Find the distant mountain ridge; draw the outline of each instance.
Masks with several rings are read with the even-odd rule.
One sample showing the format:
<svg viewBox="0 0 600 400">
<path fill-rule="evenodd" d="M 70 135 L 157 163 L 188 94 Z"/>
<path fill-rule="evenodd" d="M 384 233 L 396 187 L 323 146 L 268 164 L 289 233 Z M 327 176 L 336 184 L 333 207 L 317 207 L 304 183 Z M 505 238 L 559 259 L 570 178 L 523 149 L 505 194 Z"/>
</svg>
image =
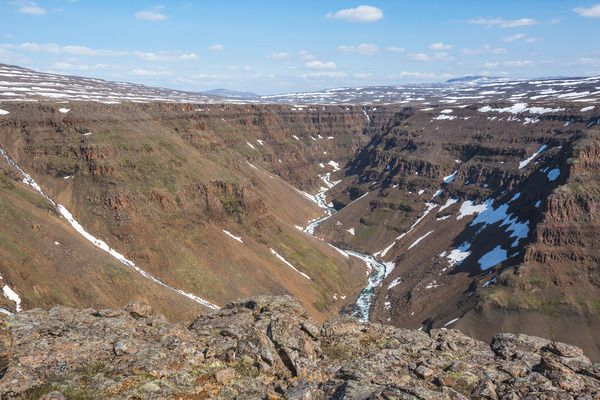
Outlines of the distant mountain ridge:
<svg viewBox="0 0 600 400">
<path fill-rule="evenodd" d="M 214 96 L 218 96 L 227 98 L 246 99 L 252 100 L 260 98 L 260 95 L 252 92 L 248 92 L 232 90 L 227 89 L 220 88 L 201 92 L 207 95 Z"/>
<path fill-rule="evenodd" d="M 99 79 L 43 73 L 15 66 L 0 64 L 0 101 L 40 100 L 96 101 L 104 103 L 139 102 L 200 103 L 245 103 L 311 105 L 359 104 L 364 105 L 403 104 L 446 104 L 507 101 L 516 102 L 526 97 L 536 101 L 548 101 L 561 100 L 594 102 L 600 99 L 597 87 L 600 82 L 600 76 L 581 78 L 514 79 L 477 75 L 454 78 L 442 83 L 333 88 L 307 92 L 286 93 L 273 95 L 259 95 L 255 93 L 221 88 L 200 92 L 185 91 L 148 87 L 144 85 L 109 81 Z"/>
</svg>

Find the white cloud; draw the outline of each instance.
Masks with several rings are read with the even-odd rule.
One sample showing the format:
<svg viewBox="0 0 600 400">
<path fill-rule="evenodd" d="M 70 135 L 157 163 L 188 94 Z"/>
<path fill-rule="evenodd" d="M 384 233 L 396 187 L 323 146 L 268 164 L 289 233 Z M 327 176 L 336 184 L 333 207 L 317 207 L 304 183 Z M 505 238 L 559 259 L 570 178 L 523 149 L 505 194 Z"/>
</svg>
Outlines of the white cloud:
<svg viewBox="0 0 600 400">
<path fill-rule="evenodd" d="M 505 37 L 502 40 L 505 42 L 510 42 L 523 41 L 527 43 L 532 43 L 536 42 L 536 39 L 534 38 L 521 33 Z"/>
<path fill-rule="evenodd" d="M 595 58 L 585 57 L 581 57 L 583 58 L 579 58 L 576 63 L 577 63 L 585 65 L 600 66 L 600 58 Z"/>
<path fill-rule="evenodd" d="M 316 60 L 316 57 L 312 54 L 309 52 L 305 50 L 302 50 L 298 52 L 298 55 L 303 59 L 307 61 Z"/>
<path fill-rule="evenodd" d="M 499 18 L 476 18 L 468 21 L 469 23 L 478 25 L 482 25 L 488 27 L 511 28 L 528 26 L 537 25 L 539 21 L 529 18 L 524 18 L 511 20 L 507 20 Z"/>
<path fill-rule="evenodd" d="M 506 53 L 506 49 L 504 48 L 495 48 L 488 44 L 487 44 L 480 48 L 473 49 L 469 48 L 464 48 L 461 50 L 463 54 L 468 55 L 492 54 L 502 54 Z"/>
<path fill-rule="evenodd" d="M 37 3 L 33 2 L 24 2 L 22 6 L 18 9 L 18 12 L 24 14 L 37 16 L 46 15 L 47 11 L 45 8 L 39 6 Z"/>
<path fill-rule="evenodd" d="M 305 62 L 306 67 L 312 69 L 325 70 L 325 69 L 329 70 L 333 70 L 337 68 L 335 62 L 331 61 L 326 62 L 318 60 L 313 60 Z"/>
<path fill-rule="evenodd" d="M 430 61 L 431 59 L 431 57 L 424 53 L 415 53 L 409 55 L 409 59 L 413 60 L 414 61 Z"/>
<path fill-rule="evenodd" d="M 320 71 L 318 72 L 312 72 L 301 75 L 301 77 L 306 79 L 309 78 L 342 78 L 346 77 L 346 74 L 342 72 L 336 71 Z"/>
<path fill-rule="evenodd" d="M 167 19 L 167 16 L 161 12 L 162 7 L 157 7 L 152 9 L 144 10 L 134 13 L 135 18 L 139 20 L 150 21 L 162 21 Z"/>
<path fill-rule="evenodd" d="M 405 49 L 403 48 L 393 46 L 389 46 L 385 48 L 385 51 L 390 52 L 397 53 L 401 53 L 405 52 Z"/>
<path fill-rule="evenodd" d="M 572 10 L 574 11 L 581 16 L 588 17 L 596 18 L 600 18 L 600 3 L 587 8 L 581 7 L 579 7 Z"/>
<path fill-rule="evenodd" d="M 361 5 L 355 8 L 342 9 L 334 13 L 328 13 L 325 17 L 332 19 L 339 19 L 348 21 L 353 22 L 373 22 L 383 19 L 383 11 L 377 7 L 366 5 Z"/>
<path fill-rule="evenodd" d="M 526 36 L 525 34 L 519 33 L 520 34 L 515 34 L 510 36 L 504 37 L 502 40 L 505 42 L 512 42 L 522 40 L 527 37 Z"/>
<path fill-rule="evenodd" d="M 134 51 L 132 54 L 137 57 L 144 60 L 149 61 L 192 61 L 200 58 L 194 53 L 184 53 L 180 54 L 167 52 L 148 52 Z"/>
<path fill-rule="evenodd" d="M 252 69 L 252 67 L 248 65 L 242 66 L 235 65 L 231 65 L 227 67 L 228 70 L 233 71 L 251 71 Z"/>
<path fill-rule="evenodd" d="M 172 74 L 172 72 L 165 70 L 151 70 L 138 68 L 133 70 L 132 69 L 131 74 L 135 76 L 148 77 L 154 77 L 167 76 Z"/>
<path fill-rule="evenodd" d="M 221 44 L 213 44 L 208 47 L 209 50 L 215 52 L 219 52 L 224 50 L 224 46 Z"/>
<path fill-rule="evenodd" d="M 3 45 L 4 48 L 9 48 L 18 49 L 30 52 L 40 52 L 54 54 L 64 54 L 82 56 L 118 56 L 128 54 L 124 51 L 95 49 L 84 46 L 76 45 L 67 45 L 63 46 L 51 43 L 49 44 L 40 44 L 33 42 L 27 42 L 17 45 Z"/>
<path fill-rule="evenodd" d="M 429 79 L 440 79 L 444 78 L 445 79 L 452 78 L 452 75 L 446 73 L 439 75 L 432 72 L 410 71 L 401 71 L 401 72 L 389 76 L 390 79 L 394 79 L 411 78 L 420 80 Z"/>
<path fill-rule="evenodd" d="M 487 62 L 483 64 L 483 67 L 486 68 L 490 69 L 491 68 L 495 68 L 499 66 L 500 64 L 497 62 Z"/>
<path fill-rule="evenodd" d="M 435 50 L 448 50 L 452 48 L 452 45 L 446 44 L 442 42 L 438 42 L 430 45 L 429 48 Z"/>
<path fill-rule="evenodd" d="M 377 45 L 364 43 L 357 46 L 353 46 L 343 45 L 339 46 L 338 49 L 339 50 L 346 53 L 356 53 L 368 55 L 371 55 L 379 52 L 379 48 Z"/>
<path fill-rule="evenodd" d="M 519 68 L 531 66 L 534 64 L 532 61 L 526 60 L 516 60 L 512 61 L 506 61 L 501 64 L 504 66 L 514 68 Z"/>
<path fill-rule="evenodd" d="M 84 64 L 79 64 L 68 62 L 61 61 L 63 62 L 57 62 L 53 63 L 50 67 L 51 70 L 62 71 L 85 71 L 111 68 L 108 64 L 96 64 L 92 65 Z"/>
<path fill-rule="evenodd" d="M 529 60 L 510 60 L 512 61 L 494 62 L 487 62 L 482 65 L 482 67 L 487 69 L 508 68 L 523 68 L 533 66 L 535 63 Z"/>
<path fill-rule="evenodd" d="M 277 53 L 272 53 L 269 57 L 270 59 L 277 60 L 284 60 L 289 58 L 289 53 L 285 52 L 275 52 Z"/>
<path fill-rule="evenodd" d="M 35 53 L 45 53 L 59 55 L 64 55 L 86 57 L 109 57 L 132 56 L 147 61 L 167 61 L 171 62 L 184 61 L 191 61 L 198 60 L 199 56 L 195 53 L 185 53 L 161 51 L 156 52 L 126 51 L 107 49 L 96 49 L 85 46 L 77 45 L 60 45 L 52 43 L 46 44 L 41 44 L 33 42 L 27 42 L 14 45 L 12 44 L 0 45 L 0 48 L 20 50 Z"/>
<path fill-rule="evenodd" d="M 424 53 L 414 53 L 409 55 L 408 57 L 410 60 L 417 61 L 446 61 L 453 60 L 453 56 L 452 58 L 447 52 L 437 52 L 432 55 L 431 55 Z"/>
</svg>

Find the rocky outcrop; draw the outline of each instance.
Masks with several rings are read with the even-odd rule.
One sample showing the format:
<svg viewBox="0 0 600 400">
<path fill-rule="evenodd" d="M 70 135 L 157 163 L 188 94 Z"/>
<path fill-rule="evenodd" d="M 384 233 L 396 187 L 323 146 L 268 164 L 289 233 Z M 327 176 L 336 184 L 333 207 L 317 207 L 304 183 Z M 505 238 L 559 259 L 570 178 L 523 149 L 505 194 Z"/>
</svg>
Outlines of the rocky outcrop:
<svg viewBox="0 0 600 400">
<path fill-rule="evenodd" d="M 35 309 L 7 317 L 2 323 L 0 346 L 0 390 L 2 399 L 58 399 L 62 398 L 135 399 L 179 398 L 183 399 L 230 398 L 283 399 L 482 399 L 561 398 L 593 399 L 600 397 L 600 365 L 591 363 L 579 348 L 535 337 L 509 334 L 497 334 L 490 345 L 470 338 L 456 330 L 436 329 L 428 333 L 368 323 L 360 323 L 353 318 L 340 317 L 321 325 L 314 323 L 294 298 L 284 297 L 259 297 L 233 302 L 221 310 L 198 317 L 189 324 L 171 324 L 146 305 L 134 303 L 123 309 L 89 309 L 81 310 L 59 307 L 46 311 Z"/>
</svg>

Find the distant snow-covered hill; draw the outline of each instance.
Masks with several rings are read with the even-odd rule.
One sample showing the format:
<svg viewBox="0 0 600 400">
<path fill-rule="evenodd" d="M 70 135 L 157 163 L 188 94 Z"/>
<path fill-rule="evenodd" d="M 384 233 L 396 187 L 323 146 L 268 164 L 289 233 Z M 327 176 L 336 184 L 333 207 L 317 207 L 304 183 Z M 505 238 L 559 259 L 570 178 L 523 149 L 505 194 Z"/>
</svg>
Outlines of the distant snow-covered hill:
<svg viewBox="0 0 600 400">
<path fill-rule="evenodd" d="M 510 80 L 506 78 L 495 78 L 479 76 L 471 76 L 434 84 L 411 84 L 392 86 L 378 86 L 350 88 L 334 88 L 319 91 L 260 96 L 250 92 L 241 92 L 223 89 L 217 89 L 205 92 L 188 92 L 121 82 L 113 82 L 99 79 L 43 73 L 15 66 L 0 64 L 0 101 L 38 100 L 93 101 L 106 103 L 137 102 L 216 103 L 248 103 L 313 104 L 363 104 L 368 105 L 389 104 L 468 104 L 484 102 L 567 101 L 593 103 L 600 99 L 600 76 L 579 78 L 553 78 L 534 80 Z"/>
</svg>

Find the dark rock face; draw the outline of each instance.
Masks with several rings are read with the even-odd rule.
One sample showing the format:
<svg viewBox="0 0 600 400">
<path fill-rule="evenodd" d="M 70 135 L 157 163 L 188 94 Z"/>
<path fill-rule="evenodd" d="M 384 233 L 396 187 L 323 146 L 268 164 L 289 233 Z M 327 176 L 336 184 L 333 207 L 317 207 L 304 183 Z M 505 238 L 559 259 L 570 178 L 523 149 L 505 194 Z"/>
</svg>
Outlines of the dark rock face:
<svg viewBox="0 0 600 400">
<path fill-rule="evenodd" d="M 505 398 L 592 399 L 600 397 L 600 365 L 591 363 L 579 348 L 525 335 L 501 334 L 494 337 L 491 346 L 468 337 L 457 330 L 435 329 L 428 333 L 368 323 L 364 324 L 347 317 L 339 317 L 320 326 L 310 320 L 306 312 L 294 298 L 284 297 L 257 297 L 231 303 L 222 310 L 200 316 L 187 325 L 170 323 L 143 304 L 131 304 L 123 310 L 77 310 L 58 306 L 49 311 L 35 309 L 7 317 L 3 324 L 1 344 L 13 344 L 2 349 L 0 360 L 6 371 L 0 382 L 1 399 L 34 398 L 54 399 L 71 398 L 93 398 L 144 399 L 167 398 L 198 399 L 210 398 L 327 399 L 496 399 Z"/>
</svg>

